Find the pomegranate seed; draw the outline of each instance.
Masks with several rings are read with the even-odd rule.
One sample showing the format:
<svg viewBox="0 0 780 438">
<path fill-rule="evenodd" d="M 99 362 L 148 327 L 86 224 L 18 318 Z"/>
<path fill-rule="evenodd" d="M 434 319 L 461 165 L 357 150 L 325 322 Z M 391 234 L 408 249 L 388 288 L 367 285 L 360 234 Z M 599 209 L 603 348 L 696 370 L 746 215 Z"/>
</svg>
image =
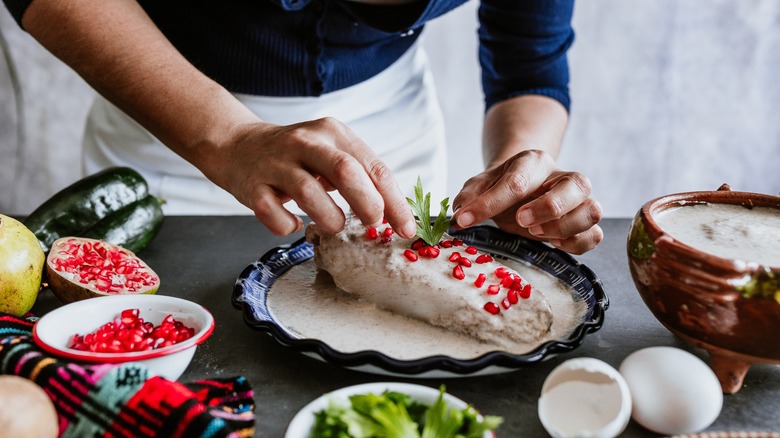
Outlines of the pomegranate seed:
<svg viewBox="0 0 780 438">
<path fill-rule="evenodd" d="M 458 266 L 455 266 L 452 272 L 453 277 L 459 280 L 463 280 L 465 277 L 464 271 L 460 265 L 456 265 Z"/>
<path fill-rule="evenodd" d="M 467 246 L 465 249 L 465 252 L 469 254 L 473 255 L 477 254 L 478 251 L 476 247 L 471 246 Z"/>
<path fill-rule="evenodd" d="M 454 252 L 450 255 L 449 260 L 449 261 L 453 262 L 457 262 L 461 257 L 460 253 L 458 252 Z"/>
<path fill-rule="evenodd" d="M 462 258 L 458 259 L 458 263 L 462 266 L 467 267 L 471 267 L 472 265 L 472 264 L 471 260 L 465 257 L 460 257 Z"/>
<path fill-rule="evenodd" d="M 490 285 L 487 290 L 487 293 L 490 295 L 494 295 L 498 294 L 500 290 L 500 286 L 498 285 Z"/>
<path fill-rule="evenodd" d="M 378 232 L 376 228 L 370 227 L 369 227 L 366 232 L 366 237 L 371 240 L 378 238 Z"/>
<path fill-rule="evenodd" d="M 393 240 L 392 239 L 391 237 L 387 237 L 383 236 L 380 240 L 380 243 L 385 244 L 386 244 Z"/>
<path fill-rule="evenodd" d="M 126 309 L 121 312 L 120 316 L 122 324 L 132 324 L 137 321 L 140 313 L 140 309 Z"/>
<path fill-rule="evenodd" d="M 445 240 L 440 242 L 441 246 L 442 247 L 446 249 L 447 248 L 451 248 L 453 245 L 452 241 Z"/>
<path fill-rule="evenodd" d="M 431 258 L 437 258 L 440 254 L 440 250 L 438 247 L 434 246 L 435 247 L 429 247 L 428 256 Z"/>
<path fill-rule="evenodd" d="M 476 258 L 475 262 L 479 264 L 481 264 L 488 263 L 493 261 L 493 259 L 490 255 L 486 254 L 481 254 Z"/>
<path fill-rule="evenodd" d="M 493 315 L 498 315 L 500 311 L 500 308 L 495 304 L 491 302 L 487 302 L 484 306 L 483 308 L 489 313 Z"/>
<path fill-rule="evenodd" d="M 142 320 L 139 309 L 125 309 L 112 321 L 107 322 L 93 332 L 83 336 L 76 334 L 71 339 L 70 348 L 84 351 L 103 352 L 119 352 L 142 351 L 178 343 L 190 338 L 195 334 L 194 328 L 188 327 L 180 321 L 175 320 L 172 315 L 167 315 L 157 327 L 150 323 Z"/>
<path fill-rule="evenodd" d="M 404 251 L 404 255 L 408 260 L 412 262 L 416 262 L 418 260 L 418 256 L 411 250 L 408 249 Z"/>
<path fill-rule="evenodd" d="M 509 288 L 513 283 L 515 279 L 513 275 L 512 274 L 508 274 L 501 279 L 501 285 L 504 287 Z"/>
<path fill-rule="evenodd" d="M 425 257 L 429 256 L 430 248 L 432 247 L 426 246 L 421 246 L 423 247 L 419 248 L 418 252 L 421 257 Z"/>
<path fill-rule="evenodd" d="M 485 282 L 486 281 L 486 277 L 484 273 L 480 273 L 474 283 L 474 284 L 477 288 L 481 288 Z"/>
<path fill-rule="evenodd" d="M 531 293 L 531 286 L 530 284 L 526 284 L 520 291 L 519 293 L 520 297 L 524 299 L 528 299 L 530 297 Z"/>
<path fill-rule="evenodd" d="M 389 237 L 393 235 L 394 231 L 391 227 L 386 227 L 388 228 L 385 228 L 382 234 L 383 237 Z"/>
<path fill-rule="evenodd" d="M 508 299 L 509 298 L 504 298 L 501 302 L 501 306 L 506 310 L 508 310 L 510 308 L 511 304 Z"/>
<path fill-rule="evenodd" d="M 507 298 L 511 304 L 516 304 L 518 301 L 518 291 L 514 289 L 510 289 L 507 294 Z"/>
<path fill-rule="evenodd" d="M 382 224 L 387 224 L 388 222 L 386 218 L 384 218 L 383 217 Z"/>
<path fill-rule="evenodd" d="M 411 249 L 415 250 L 419 250 L 421 247 L 426 246 L 425 242 L 421 239 L 419 238 L 413 242 L 411 246 Z"/>
<path fill-rule="evenodd" d="M 452 242 L 453 246 L 462 246 L 464 244 L 463 241 L 457 238 L 454 238 Z"/>
<path fill-rule="evenodd" d="M 503 267 L 500 267 L 496 269 L 495 272 L 496 277 L 501 278 L 503 278 L 509 274 L 509 270 Z"/>
</svg>

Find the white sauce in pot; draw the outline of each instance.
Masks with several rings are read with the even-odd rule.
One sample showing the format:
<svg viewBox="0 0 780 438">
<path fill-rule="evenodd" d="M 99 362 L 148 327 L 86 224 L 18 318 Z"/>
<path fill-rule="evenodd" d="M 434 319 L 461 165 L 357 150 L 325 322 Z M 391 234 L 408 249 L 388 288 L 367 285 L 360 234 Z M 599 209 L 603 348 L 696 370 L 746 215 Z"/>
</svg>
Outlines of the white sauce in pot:
<svg viewBox="0 0 780 438">
<path fill-rule="evenodd" d="M 705 203 L 687 205 L 668 209 L 654 215 L 654 219 L 661 229 L 680 242 L 698 250 L 718 257 L 762 264 L 768 266 L 780 266 L 780 209 L 765 207 L 757 207 L 749 208 L 738 205 Z"/>
<path fill-rule="evenodd" d="M 268 307 L 275 318 L 300 337 L 321 340 L 336 350 L 347 353 L 365 350 L 377 350 L 395 359 L 410 360 L 441 354 L 460 359 L 474 358 L 491 351 L 501 350 L 516 354 L 524 354 L 543 342 L 567 337 L 580 322 L 587 308 L 586 304 L 568 287 L 556 278 L 534 267 L 502 259 L 502 263 L 515 270 L 537 289 L 543 292 L 553 311 L 553 324 L 549 335 L 534 345 L 524 344 L 502 345 L 481 342 L 474 338 L 448 331 L 417 320 L 397 315 L 379 308 L 342 291 L 335 286 L 327 273 L 318 271 L 312 260 L 296 266 L 276 280 L 268 294 Z"/>
</svg>

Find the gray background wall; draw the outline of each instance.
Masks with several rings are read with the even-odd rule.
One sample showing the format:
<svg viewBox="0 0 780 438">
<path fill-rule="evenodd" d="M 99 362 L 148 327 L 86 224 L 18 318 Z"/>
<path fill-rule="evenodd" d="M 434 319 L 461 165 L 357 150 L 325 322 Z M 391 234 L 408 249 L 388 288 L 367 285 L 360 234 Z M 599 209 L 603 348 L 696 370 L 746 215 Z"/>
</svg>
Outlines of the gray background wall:
<svg viewBox="0 0 780 438">
<path fill-rule="evenodd" d="M 646 200 L 671 192 L 714 189 L 726 181 L 733 189 L 778 194 L 780 186 L 780 2 L 773 0 L 582 0 L 576 4 L 574 26 L 578 36 L 570 53 L 573 104 L 570 124 L 560 162 L 565 167 L 582 171 L 590 178 L 608 217 L 630 217 Z M 0 213 L 26 214 L 50 195 L 80 177 L 79 153 L 82 125 L 93 92 L 80 78 L 44 50 L 12 21 L 5 9 L 0 10 L 0 29 L 10 48 L 0 59 Z M 454 195 L 468 177 L 479 171 L 481 165 L 480 140 L 482 101 L 476 57 L 476 2 L 471 2 L 427 27 L 424 41 L 431 58 L 447 122 L 450 147 L 450 192 Z M 8 58 L 17 74 L 22 94 L 15 93 L 9 73 Z"/>
</svg>

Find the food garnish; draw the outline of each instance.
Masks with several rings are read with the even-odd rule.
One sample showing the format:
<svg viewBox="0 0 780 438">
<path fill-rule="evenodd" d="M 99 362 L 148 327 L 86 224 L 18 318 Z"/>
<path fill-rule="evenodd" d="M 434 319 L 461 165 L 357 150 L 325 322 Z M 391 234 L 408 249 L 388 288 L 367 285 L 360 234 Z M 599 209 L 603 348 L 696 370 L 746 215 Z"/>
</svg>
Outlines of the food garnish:
<svg viewBox="0 0 780 438">
<path fill-rule="evenodd" d="M 441 203 L 441 209 L 433 224 L 431 224 L 430 203 L 430 192 L 423 195 L 423 191 L 421 179 L 418 175 L 418 179 L 414 189 L 416 199 L 406 198 L 416 218 L 417 232 L 417 236 L 431 246 L 438 244 L 440 240 L 450 225 L 450 221 L 446 219 L 449 206 L 449 198 L 445 198 Z"/>
<path fill-rule="evenodd" d="M 349 397 L 349 406 L 330 400 L 327 408 L 315 413 L 315 424 L 312 430 L 311 438 L 371 438 L 375 437 L 398 438 L 481 438 L 485 432 L 496 429 L 503 421 L 502 417 L 492 416 L 481 417 L 472 406 L 459 410 L 449 408 L 443 398 L 445 387 L 441 385 L 439 395 L 434 405 L 428 406 L 411 399 L 407 394 L 391 391 L 386 391 L 381 394 L 358 394 Z"/>
</svg>

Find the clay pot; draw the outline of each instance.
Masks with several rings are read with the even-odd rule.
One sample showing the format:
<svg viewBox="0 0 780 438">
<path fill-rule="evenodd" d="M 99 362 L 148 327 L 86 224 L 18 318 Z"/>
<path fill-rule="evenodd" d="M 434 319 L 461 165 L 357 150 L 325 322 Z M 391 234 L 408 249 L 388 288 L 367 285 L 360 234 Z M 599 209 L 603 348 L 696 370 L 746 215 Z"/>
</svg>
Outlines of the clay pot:
<svg viewBox="0 0 780 438">
<path fill-rule="evenodd" d="M 780 197 L 753 193 L 732 191 L 725 185 L 716 191 L 681 193 L 657 198 L 645 204 L 635 216 L 628 236 L 627 247 L 630 271 L 638 292 L 654 316 L 671 332 L 693 345 L 707 350 L 710 355 L 710 365 L 720 381 L 724 393 L 735 393 L 741 388 L 744 377 L 752 363 L 780 363 L 780 267 L 727 259 L 714 256 L 680 243 L 659 227 L 654 217 L 665 209 L 687 206 L 698 203 L 713 203 L 776 208 L 780 215 Z"/>
</svg>

